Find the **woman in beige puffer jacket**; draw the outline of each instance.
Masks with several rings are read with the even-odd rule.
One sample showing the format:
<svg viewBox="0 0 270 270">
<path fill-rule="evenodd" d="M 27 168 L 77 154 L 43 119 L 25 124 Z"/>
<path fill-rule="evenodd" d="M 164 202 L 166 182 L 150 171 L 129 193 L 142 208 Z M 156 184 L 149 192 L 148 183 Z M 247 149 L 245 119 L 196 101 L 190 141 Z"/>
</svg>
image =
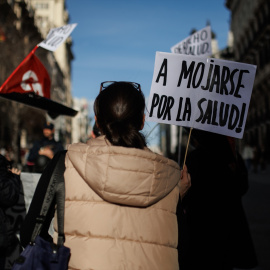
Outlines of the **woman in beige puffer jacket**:
<svg viewBox="0 0 270 270">
<path fill-rule="evenodd" d="M 66 170 L 64 175 L 66 188 L 65 217 L 65 232 L 66 240 L 65 245 L 71 248 L 71 256 L 68 269 L 91 270 L 122 270 L 126 269 L 135 270 L 139 269 L 148 270 L 179 270 L 177 249 L 178 231 L 176 209 L 179 198 L 179 193 L 184 194 L 190 185 L 190 178 L 186 169 L 183 171 L 182 180 L 179 166 L 176 162 L 154 153 L 147 148 L 143 135 L 138 131 L 143 128 L 144 120 L 144 98 L 138 84 L 123 82 L 116 82 L 101 91 L 96 100 L 94 106 L 96 121 L 102 135 L 86 144 L 79 143 L 70 145 L 66 157 Z M 54 238 L 57 238 L 57 227 Z"/>
</svg>

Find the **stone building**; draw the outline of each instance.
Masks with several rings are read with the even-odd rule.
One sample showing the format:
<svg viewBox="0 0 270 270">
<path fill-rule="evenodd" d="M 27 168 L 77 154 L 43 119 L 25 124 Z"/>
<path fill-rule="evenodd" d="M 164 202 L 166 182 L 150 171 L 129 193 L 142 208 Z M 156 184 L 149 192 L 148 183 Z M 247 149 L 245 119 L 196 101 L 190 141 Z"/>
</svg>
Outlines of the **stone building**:
<svg viewBox="0 0 270 270">
<path fill-rule="evenodd" d="M 81 142 L 85 142 L 89 139 L 90 135 L 90 128 L 91 130 L 89 112 L 90 108 L 88 100 L 85 98 L 75 98 L 73 99 L 74 105 L 74 109 L 78 111 L 78 113 L 72 120 L 72 142 L 74 143 Z"/>
<path fill-rule="evenodd" d="M 34 19 L 32 15 L 28 10 L 25 3 L 21 1 L 14 1 L 0 0 L 0 23 L 1 35 L 2 37 L 0 43 L 0 59 L 1 63 L 0 70 L 0 84 L 2 84 L 25 57 L 34 47 L 37 43 L 41 41 L 41 37 L 39 32 L 34 23 Z M 12 158 L 18 163 L 20 158 L 19 151 L 20 153 L 21 130 L 24 130 L 22 134 L 27 134 L 34 139 L 33 134 L 38 134 L 38 123 L 41 119 L 45 119 L 44 116 L 45 113 L 26 106 L 22 104 L 1 98 L 0 101 L 0 111 L 1 115 L 0 120 L 0 145 L 1 149 L 6 149 L 13 153 Z"/>
<path fill-rule="evenodd" d="M 53 58 L 51 64 L 53 67 L 53 62 L 57 64 L 54 68 L 51 79 L 51 98 L 60 103 L 64 103 L 67 107 L 72 107 L 73 105 L 71 89 L 71 63 L 73 59 L 73 55 L 71 50 L 72 44 L 72 40 L 69 36 L 68 39 L 53 52 Z M 25 0 L 26 3 L 29 10 L 33 10 L 35 24 L 39 30 L 43 39 L 45 39 L 50 30 L 50 29 L 60 27 L 69 23 L 69 14 L 66 8 L 65 0 Z M 56 138 L 61 140 L 68 144 L 72 142 L 72 118 L 61 116 L 54 120 L 56 131 Z"/>
<path fill-rule="evenodd" d="M 266 152 L 266 156 L 270 159 L 270 72 L 270 0 L 226 0 L 226 6 L 231 12 L 231 19 L 230 26 L 233 37 L 233 56 L 234 61 L 252 64 L 257 66 L 257 70 L 246 123 L 244 138 L 239 142 L 241 150 L 244 143 L 249 143 L 262 149 L 264 148 Z"/>
</svg>

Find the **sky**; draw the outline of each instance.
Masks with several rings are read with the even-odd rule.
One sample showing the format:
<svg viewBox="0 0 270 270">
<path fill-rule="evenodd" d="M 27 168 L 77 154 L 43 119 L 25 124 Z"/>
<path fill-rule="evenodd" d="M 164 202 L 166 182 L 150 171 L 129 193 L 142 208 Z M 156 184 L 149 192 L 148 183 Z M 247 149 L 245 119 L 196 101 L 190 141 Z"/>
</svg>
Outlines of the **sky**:
<svg viewBox="0 0 270 270">
<path fill-rule="evenodd" d="M 211 29 L 216 35 L 219 48 L 222 49 L 226 47 L 230 20 L 229 10 L 225 7 L 225 0 L 165 0 L 66 0 L 66 7 L 69 13 L 70 19 L 69 23 L 79 23 L 71 34 L 73 42 L 72 50 L 74 57 L 72 64 L 72 97 L 85 98 L 92 104 L 99 91 L 100 83 L 104 81 L 130 81 L 140 83 L 146 99 L 150 92 L 154 68 L 155 55 L 156 51 L 169 52 L 171 47 L 190 35 L 191 29 L 202 30 L 210 21 Z M 151 132 L 152 139 L 157 136 L 152 132 L 153 123 L 145 125 L 145 136 Z M 94 113 L 90 105 L 90 116 Z"/>
</svg>

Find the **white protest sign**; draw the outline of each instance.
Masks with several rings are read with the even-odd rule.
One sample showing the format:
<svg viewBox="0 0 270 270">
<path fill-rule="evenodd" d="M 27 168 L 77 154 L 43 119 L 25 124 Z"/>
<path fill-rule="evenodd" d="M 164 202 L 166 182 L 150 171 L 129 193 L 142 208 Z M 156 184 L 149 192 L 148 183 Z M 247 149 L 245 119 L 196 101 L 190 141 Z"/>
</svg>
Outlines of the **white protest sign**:
<svg viewBox="0 0 270 270">
<path fill-rule="evenodd" d="M 190 36 L 178 43 L 172 47 L 171 48 L 171 52 L 173 53 L 189 55 L 200 56 L 208 56 L 212 55 L 211 38 L 211 28 L 212 27 L 208 26 L 201 30 L 196 32 Z"/>
<path fill-rule="evenodd" d="M 38 44 L 38 46 L 43 47 L 43 48 L 51 51 L 55 51 L 67 38 L 71 33 L 77 25 L 76 23 L 74 24 L 70 24 L 60 27 L 51 29 L 48 34 L 45 40 Z"/>
<path fill-rule="evenodd" d="M 242 138 L 255 76 L 256 66 L 247 64 L 217 59 L 191 56 L 169 53 L 157 52 L 156 55 L 154 71 L 150 94 L 147 109 L 148 113 L 147 120 L 162 123 L 195 128 L 225 135 L 238 138 Z"/>
</svg>

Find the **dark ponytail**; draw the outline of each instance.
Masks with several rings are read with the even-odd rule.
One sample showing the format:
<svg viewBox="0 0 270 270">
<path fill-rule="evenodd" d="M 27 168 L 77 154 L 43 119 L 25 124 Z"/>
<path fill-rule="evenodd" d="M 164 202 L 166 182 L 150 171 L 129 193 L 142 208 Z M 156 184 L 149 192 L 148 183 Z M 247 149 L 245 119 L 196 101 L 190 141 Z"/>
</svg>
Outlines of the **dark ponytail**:
<svg viewBox="0 0 270 270">
<path fill-rule="evenodd" d="M 144 136 L 140 132 L 143 125 L 145 102 L 143 93 L 135 88 L 132 84 L 125 82 L 115 82 L 109 86 L 99 94 L 94 103 L 94 111 L 97 118 L 97 122 L 101 133 L 105 135 L 112 145 L 119 146 L 143 149 L 146 145 Z"/>
</svg>

